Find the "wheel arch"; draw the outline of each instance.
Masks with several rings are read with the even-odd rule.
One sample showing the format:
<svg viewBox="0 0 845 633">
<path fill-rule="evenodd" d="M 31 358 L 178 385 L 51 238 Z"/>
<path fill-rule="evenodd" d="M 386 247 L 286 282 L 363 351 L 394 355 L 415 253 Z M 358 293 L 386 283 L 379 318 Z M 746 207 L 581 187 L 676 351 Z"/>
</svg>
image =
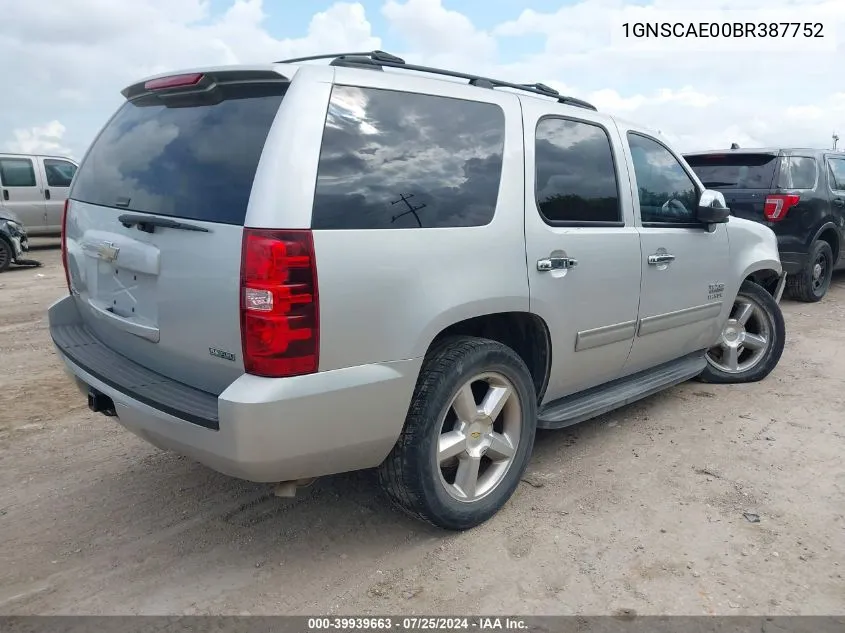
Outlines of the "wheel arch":
<svg viewBox="0 0 845 633">
<path fill-rule="evenodd" d="M 830 245 L 833 252 L 834 264 L 839 261 L 841 246 L 841 241 L 839 229 L 835 223 L 831 221 L 826 221 L 816 232 L 810 244 L 810 246 L 818 240 L 826 241 Z"/>
<path fill-rule="evenodd" d="M 740 283 L 737 287 L 737 291 L 742 282 L 756 276 L 764 276 L 768 274 L 780 275 L 782 271 L 782 265 L 779 259 L 768 257 L 750 263 L 746 265 L 740 277 Z"/>
<path fill-rule="evenodd" d="M 427 354 L 443 340 L 452 336 L 470 336 L 495 340 L 513 349 L 524 360 L 532 378 L 539 403 L 542 399 L 548 383 L 552 358 L 551 339 L 548 326 L 544 320 L 536 314 L 526 311 L 508 311 L 473 316 L 455 322 L 441 329 L 428 344 Z"/>
<path fill-rule="evenodd" d="M 782 266 L 778 255 L 756 246 L 742 252 L 742 260 L 732 263 L 730 277 L 725 286 L 722 299 L 722 307 L 718 322 L 719 326 L 718 333 L 730 317 L 733 307 L 742 285 L 745 281 L 749 280 L 764 286 L 773 296 L 777 283 L 777 279 L 782 273 Z M 767 280 L 767 285 L 761 284 L 759 280 Z"/>
<path fill-rule="evenodd" d="M 779 277 L 783 271 L 777 238 L 772 229 L 750 220 L 735 221 L 732 217 L 728 227 L 730 247 L 729 277 L 725 286 L 723 298 L 723 308 L 720 318 L 722 324 L 728 319 L 741 286 L 743 282 L 749 279 L 769 279 L 773 273 Z"/>
<path fill-rule="evenodd" d="M 759 267 L 754 267 L 743 279 L 740 286 L 746 281 L 750 281 L 761 286 L 774 297 L 777 291 L 778 283 L 780 280 L 781 272 L 775 267 L 763 265 Z"/>
</svg>

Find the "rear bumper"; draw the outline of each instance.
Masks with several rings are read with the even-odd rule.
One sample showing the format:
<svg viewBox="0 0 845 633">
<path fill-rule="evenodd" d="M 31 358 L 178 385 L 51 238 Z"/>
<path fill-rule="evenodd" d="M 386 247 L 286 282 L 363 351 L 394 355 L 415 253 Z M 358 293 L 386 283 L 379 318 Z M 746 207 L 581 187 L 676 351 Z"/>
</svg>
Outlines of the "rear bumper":
<svg viewBox="0 0 845 633">
<path fill-rule="evenodd" d="M 801 237 L 790 231 L 783 233 L 776 233 L 778 245 L 779 254 L 783 269 L 790 275 L 798 273 L 806 267 L 809 256 L 809 247 L 804 240 L 810 236 Z M 777 225 L 776 230 L 786 231 L 787 227 Z"/>
<path fill-rule="evenodd" d="M 50 329 L 54 344 L 70 375 L 85 394 L 90 386 L 112 399 L 119 423 L 154 446 L 185 455 L 222 473 L 250 481 L 273 482 L 312 477 L 373 467 L 386 457 L 401 432 L 422 359 L 364 365 L 287 379 L 269 379 L 244 374 L 218 396 L 200 391 L 151 372 L 106 348 L 84 328 L 72 297 L 68 296 L 55 303 L 49 310 Z"/>
</svg>

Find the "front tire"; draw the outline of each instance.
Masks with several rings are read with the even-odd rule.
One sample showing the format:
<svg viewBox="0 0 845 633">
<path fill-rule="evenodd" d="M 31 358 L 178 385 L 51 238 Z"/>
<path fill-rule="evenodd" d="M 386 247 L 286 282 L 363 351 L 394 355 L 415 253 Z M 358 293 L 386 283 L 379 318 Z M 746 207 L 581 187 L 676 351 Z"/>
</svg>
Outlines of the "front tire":
<svg viewBox="0 0 845 633">
<path fill-rule="evenodd" d="M 832 247 L 825 241 L 817 240 L 810 250 L 807 266 L 798 273 L 787 277 L 787 290 L 790 297 L 799 301 L 808 303 L 820 301 L 825 295 L 830 287 L 834 265 Z"/>
<path fill-rule="evenodd" d="M 699 377 L 702 382 L 719 383 L 743 383 L 760 381 L 770 374 L 780 360 L 785 344 L 785 323 L 781 309 L 772 296 L 762 286 L 746 280 L 741 286 L 730 315 L 717 344 L 706 353 L 707 366 Z"/>
<path fill-rule="evenodd" d="M 524 362 L 512 349 L 496 341 L 469 337 L 457 337 L 444 341 L 433 350 L 423 364 L 402 434 L 388 457 L 379 469 L 379 478 L 387 494 L 398 507 L 411 516 L 448 530 L 466 530 L 481 524 L 498 512 L 510 498 L 518 485 L 532 452 L 536 428 L 537 405 L 532 378 Z"/>
<path fill-rule="evenodd" d="M 3 272 L 9 268 L 12 262 L 14 255 L 12 248 L 4 238 L 0 237 L 0 272 Z"/>
</svg>

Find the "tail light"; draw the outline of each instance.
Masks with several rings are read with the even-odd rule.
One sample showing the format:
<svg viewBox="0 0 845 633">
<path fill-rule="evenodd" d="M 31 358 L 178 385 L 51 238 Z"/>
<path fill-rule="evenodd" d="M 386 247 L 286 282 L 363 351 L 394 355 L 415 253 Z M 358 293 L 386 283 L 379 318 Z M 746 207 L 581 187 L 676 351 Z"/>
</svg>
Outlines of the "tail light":
<svg viewBox="0 0 845 633">
<path fill-rule="evenodd" d="M 64 203 L 61 221 L 61 250 L 62 264 L 64 269 L 68 291 L 71 292 L 71 287 L 70 274 L 68 265 L 67 242 L 66 230 L 68 209 L 69 205 L 69 199 L 66 198 Z"/>
<path fill-rule="evenodd" d="M 783 194 L 779 195 L 768 195 L 765 200 L 764 215 L 768 221 L 776 222 L 784 219 L 789 209 L 797 204 L 800 200 L 800 196 L 793 194 Z"/>
<path fill-rule="evenodd" d="M 245 228 L 243 238 L 241 280 L 241 327 L 244 367 L 248 373 L 269 377 L 286 377 L 317 372 L 319 357 L 319 305 L 316 266 L 312 234 L 310 230 L 266 230 Z"/>
</svg>

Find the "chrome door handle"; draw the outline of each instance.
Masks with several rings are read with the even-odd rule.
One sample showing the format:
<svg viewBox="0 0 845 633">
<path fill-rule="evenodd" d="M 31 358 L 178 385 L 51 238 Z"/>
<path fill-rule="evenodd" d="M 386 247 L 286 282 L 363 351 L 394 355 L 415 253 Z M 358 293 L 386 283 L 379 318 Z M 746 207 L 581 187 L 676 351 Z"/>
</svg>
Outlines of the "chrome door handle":
<svg viewBox="0 0 845 633">
<path fill-rule="evenodd" d="M 538 271 L 564 270 L 576 267 L 578 264 L 577 260 L 573 258 L 561 257 L 551 257 L 538 260 L 537 263 L 537 267 Z"/>
<path fill-rule="evenodd" d="M 648 256 L 648 263 L 651 265 L 655 265 L 663 263 L 667 263 L 675 260 L 675 256 L 671 254 L 665 253 L 659 254 L 653 254 Z"/>
</svg>

